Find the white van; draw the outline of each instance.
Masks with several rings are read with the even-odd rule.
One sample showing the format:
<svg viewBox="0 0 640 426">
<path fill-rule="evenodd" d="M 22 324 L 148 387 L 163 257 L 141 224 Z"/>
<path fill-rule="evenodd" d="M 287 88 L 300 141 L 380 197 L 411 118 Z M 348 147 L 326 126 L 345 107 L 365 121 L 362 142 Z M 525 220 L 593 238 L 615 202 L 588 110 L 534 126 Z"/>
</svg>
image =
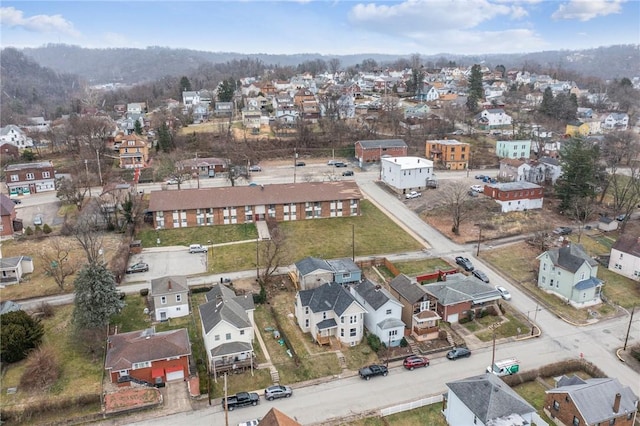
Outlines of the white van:
<svg viewBox="0 0 640 426">
<path fill-rule="evenodd" d="M 487 373 L 492 373 L 498 376 L 502 376 L 511 375 L 519 372 L 519 362 L 516 358 L 503 359 L 505 360 L 496 361 L 493 365 L 486 368 Z"/>
</svg>

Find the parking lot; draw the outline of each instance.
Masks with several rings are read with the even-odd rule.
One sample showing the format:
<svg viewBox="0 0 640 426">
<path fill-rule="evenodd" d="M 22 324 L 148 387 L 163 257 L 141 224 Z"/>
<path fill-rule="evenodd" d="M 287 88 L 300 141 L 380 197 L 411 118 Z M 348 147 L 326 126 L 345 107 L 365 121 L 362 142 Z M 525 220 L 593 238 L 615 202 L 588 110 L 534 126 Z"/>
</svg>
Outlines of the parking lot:
<svg viewBox="0 0 640 426">
<path fill-rule="evenodd" d="M 123 279 L 123 283 L 130 283 L 150 280 L 160 277 L 172 275 L 193 275 L 205 273 L 207 270 L 207 253 L 189 253 L 188 247 L 162 247 L 154 248 L 143 249 L 143 252 L 139 254 L 131 254 L 129 262 L 129 266 L 139 262 L 143 262 L 149 264 L 149 271 L 131 274 L 127 274 Z"/>
</svg>

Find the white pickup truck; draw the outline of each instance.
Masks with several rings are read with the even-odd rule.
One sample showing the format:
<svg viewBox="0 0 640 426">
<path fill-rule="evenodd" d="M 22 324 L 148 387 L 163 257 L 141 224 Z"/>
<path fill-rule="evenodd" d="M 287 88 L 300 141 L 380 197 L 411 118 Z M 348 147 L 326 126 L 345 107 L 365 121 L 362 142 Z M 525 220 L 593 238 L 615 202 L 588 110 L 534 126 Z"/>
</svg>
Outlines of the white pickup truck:
<svg viewBox="0 0 640 426">
<path fill-rule="evenodd" d="M 408 193 L 405 196 L 406 199 L 410 199 L 417 198 L 421 196 L 421 193 L 416 191 L 412 191 Z"/>
</svg>

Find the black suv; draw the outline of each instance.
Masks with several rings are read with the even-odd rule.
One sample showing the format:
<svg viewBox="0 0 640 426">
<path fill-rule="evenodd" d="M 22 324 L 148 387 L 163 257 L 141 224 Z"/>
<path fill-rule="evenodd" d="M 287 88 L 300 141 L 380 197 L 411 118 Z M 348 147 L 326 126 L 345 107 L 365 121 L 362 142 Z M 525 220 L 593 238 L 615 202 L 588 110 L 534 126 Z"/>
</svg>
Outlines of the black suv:
<svg viewBox="0 0 640 426">
<path fill-rule="evenodd" d="M 464 268 L 465 271 L 473 271 L 474 267 L 472 263 L 468 258 L 460 256 L 459 256 L 455 258 L 456 263 Z"/>
</svg>

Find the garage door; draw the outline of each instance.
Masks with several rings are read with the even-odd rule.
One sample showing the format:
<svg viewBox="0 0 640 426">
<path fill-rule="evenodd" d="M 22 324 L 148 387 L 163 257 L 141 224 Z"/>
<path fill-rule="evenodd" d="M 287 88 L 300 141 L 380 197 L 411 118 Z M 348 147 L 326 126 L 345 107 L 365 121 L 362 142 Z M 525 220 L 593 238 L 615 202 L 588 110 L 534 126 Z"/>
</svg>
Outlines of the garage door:
<svg viewBox="0 0 640 426">
<path fill-rule="evenodd" d="M 180 368 L 173 371 L 170 370 L 172 369 L 166 369 L 166 380 L 168 381 L 179 380 L 183 380 L 184 378 L 184 372 L 182 368 Z"/>
<path fill-rule="evenodd" d="M 451 323 L 456 323 L 458 322 L 458 318 L 459 314 L 457 313 L 448 316 L 447 321 Z"/>
</svg>

